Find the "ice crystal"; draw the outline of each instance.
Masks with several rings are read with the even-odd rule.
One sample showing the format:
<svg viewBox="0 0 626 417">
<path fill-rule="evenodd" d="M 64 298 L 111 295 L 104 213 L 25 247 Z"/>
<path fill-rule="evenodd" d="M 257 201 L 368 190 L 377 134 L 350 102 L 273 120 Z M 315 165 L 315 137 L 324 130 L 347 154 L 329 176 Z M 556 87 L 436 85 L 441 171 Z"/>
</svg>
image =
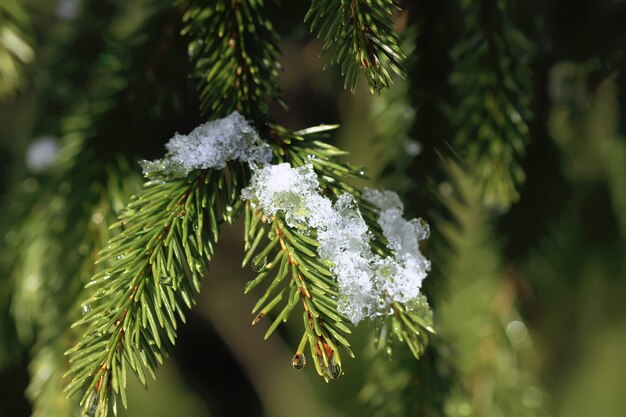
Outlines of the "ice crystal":
<svg viewBox="0 0 626 417">
<path fill-rule="evenodd" d="M 215 168 L 220 169 L 225 167 L 227 161 L 238 160 L 252 164 L 267 164 L 271 159 L 271 147 L 261 139 L 257 133 L 244 117 L 234 111 L 230 116 L 203 124 L 197 127 L 187 135 L 175 134 L 166 145 L 167 152 L 164 158 L 152 161 L 140 161 L 144 174 L 149 176 L 160 175 L 175 178 L 186 177 L 192 170 L 199 169 Z"/>
<path fill-rule="evenodd" d="M 407 221 L 402 218 L 403 206 L 397 194 L 386 191 L 365 190 L 364 197 L 380 210 L 379 222 L 391 249 L 396 256 L 383 257 L 373 254 L 370 245 L 372 236 L 353 197 L 348 194 L 340 195 L 334 203 L 320 192 L 318 179 L 311 163 L 294 169 L 287 163 L 268 165 L 254 169 L 249 187 L 243 190 L 242 197 L 258 205 L 271 220 L 278 212 L 282 212 L 288 225 L 317 229 L 318 253 L 321 259 L 328 263 L 331 271 L 337 279 L 339 292 L 338 311 L 356 324 L 363 319 L 389 314 L 391 302 L 409 303 L 418 296 L 422 281 L 431 266 L 419 251 L 419 241 L 427 237 L 427 225 L 420 221 Z"/>
</svg>

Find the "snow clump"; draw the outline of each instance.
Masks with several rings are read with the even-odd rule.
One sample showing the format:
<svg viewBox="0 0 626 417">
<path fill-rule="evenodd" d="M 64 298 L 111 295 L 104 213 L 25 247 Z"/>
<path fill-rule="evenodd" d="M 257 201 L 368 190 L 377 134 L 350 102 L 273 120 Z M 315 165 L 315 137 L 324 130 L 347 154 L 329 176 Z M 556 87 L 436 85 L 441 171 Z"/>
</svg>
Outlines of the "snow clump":
<svg viewBox="0 0 626 417">
<path fill-rule="evenodd" d="M 407 221 L 402 218 L 403 206 L 397 194 L 388 191 L 366 190 L 362 197 L 373 204 L 380 212 L 378 221 L 389 244 L 389 248 L 396 256 L 383 257 L 372 253 L 370 243 L 372 236 L 353 197 L 348 194 L 340 195 L 334 203 L 320 193 L 319 181 L 311 163 L 294 169 L 287 162 L 275 165 L 267 165 L 254 168 L 249 187 L 242 191 L 242 197 L 258 205 L 271 220 L 279 211 L 284 213 L 286 223 L 292 227 L 316 229 L 320 258 L 326 262 L 337 280 L 339 289 L 338 311 L 356 324 L 364 319 L 390 314 L 392 302 L 407 303 L 417 298 L 422 282 L 430 268 L 430 262 L 421 254 L 418 241 L 428 238 L 428 225 L 420 220 Z"/>
<path fill-rule="evenodd" d="M 157 174 L 172 178 L 181 178 L 187 176 L 192 170 L 214 168 L 223 170 L 227 161 L 238 160 L 252 164 L 266 164 L 270 162 L 272 155 L 270 146 L 260 138 L 258 134 L 242 115 L 234 111 L 230 116 L 205 123 L 197 127 L 187 135 L 175 134 L 166 145 L 167 152 L 164 158 L 151 161 L 140 161 L 144 174 L 150 176 Z"/>
<path fill-rule="evenodd" d="M 393 300 L 405 303 L 414 299 L 419 295 L 421 284 L 431 267 L 430 262 L 422 254 L 419 247 L 419 241 L 428 239 L 430 232 L 428 224 L 422 219 L 413 219 L 408 221 L 403 218 L 403 205 L 397 193 L 385 190 L 377 190 L 366 188 L 362 194 L 362 198 L 377 207 L 379 211 L 378 222 L 388 243 L 388 247 L 395 253 L 394 263 L 381 267 L 381 272 L 386 272 L 391 279 L 381 279 L 383 289 Z"/>
</svg>

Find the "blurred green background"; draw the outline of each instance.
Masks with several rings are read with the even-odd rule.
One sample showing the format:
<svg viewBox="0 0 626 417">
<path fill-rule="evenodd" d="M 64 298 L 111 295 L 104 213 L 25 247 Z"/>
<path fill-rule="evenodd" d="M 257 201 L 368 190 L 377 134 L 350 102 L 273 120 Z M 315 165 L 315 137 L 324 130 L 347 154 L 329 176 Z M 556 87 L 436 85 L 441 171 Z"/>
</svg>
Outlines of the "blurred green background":
<svg viewBox="0 0 626 417">
<path fill-rule="evenodd" d="M 531 85 L 529 140 L 522 166 L 527 176 L 518 201 L 509 208 L 486 207 L 460 153 L 452 144 L 456 127 L 448 115 L 465 97 L 457 97 L 449 80 L 459 62 L 452 59 L 452 48 L 464 39 L 463 2 L 412 0 L 399 2 L 406 11 L 394 17 L 410 54 L 409 77 L 379 95 L 370 95 L 363 84 L 355 96 L 343 90 L 337 67 L 324 69 L 325 58 L 319 58 L 319 45 L 302 22 L 307 2 L 287 2 L 273 11 L 283 39 L 281 85 L 290 111 L 274 108 L 275 119 L 289 127 L 301 128 L 320 123 L 340 123 L 335 142 L 352 153 L 348 159 L 367 168 L 372 183 L 402 191 L 412 215 L 425 217 L 440 232 L 429 248 L 439 262 L 428 284 L 439 334 L 430 353 L 417 364 L 398 345 L 390 361 L 372 348 L 372 325 L 361 323 L 354 336 L 357 360 L 347 360 L 343 377 L 327 385 L 309 369 L 296 371 L 289 366 L 299 331 L 288 327 L 264 342 L 262 337 L 269 322 L 250 327 L 255 296 L 243 296 L 243 286 L 252 273 L 242 270 L 242 224 L 226 231 L 189 323 L 182 327 L 171 357 L 147 392 L 137 384 L 130 387 L 128 416 L 282 416 L 431 415 L 597 417 L 626 417 L 626 94 L 626 1 L 530 0 L 509 3 L 509 18 L 530 40 L 528 69 Z M 103 150 L 126 153 L 133 160 L 155 157 L 174 131 L 186 132 L 200 120 L 193 82 L 188 77 L 186 42 L 178 36 L 181 5 L 174 7 L 163 1 L 1 0 L 0 19 L 10 19 L 12 27 L 0 20 L 0 69 L 4 71 L 0 83 L 0 169 L 4 224 L 18 218 L 12 205 L 16 189 L 36 199 L 46 185 L 46 172 L 27 160 L 43 137 L 56 146 L 68 115 L 89 107 L 92 97 L 84 91 L 105 89 L 115 82 L 92 71 L 93 63 L 111 60 L 110 67 L 129 65 L 128 78 L 113 94 L 122 95 L 124 105 L 93 129 L 105 130 Z M 0 417 L 30 416 L 30 406 L 24 395 L 28 382 L 29 345 L 2 353 L 14 359 L 0 369 Z M 162 66 L 144 76 L 141 58 L 132 55 L 132 45 L 143 42 L 165 56 Z M 122 36 L 134 30 L 158 9 L 154 26 L 140 36 Z M 434 185 L 440 205 L 425 202 L 425 188 Z M 4 27 L 18 28 L 26 43 L 12 41 Z M 1 276 L 0 291 L 8 290 L 10 277 Z M 126 95 L 138 76 L 143 84 Z M 10 14 L 14 2 L 24 13 Z M 442 154 L 447 169 L 434 168 L 441 160 Z M 133 144 L 127 138 L 147 136 Z"/>
</svg>

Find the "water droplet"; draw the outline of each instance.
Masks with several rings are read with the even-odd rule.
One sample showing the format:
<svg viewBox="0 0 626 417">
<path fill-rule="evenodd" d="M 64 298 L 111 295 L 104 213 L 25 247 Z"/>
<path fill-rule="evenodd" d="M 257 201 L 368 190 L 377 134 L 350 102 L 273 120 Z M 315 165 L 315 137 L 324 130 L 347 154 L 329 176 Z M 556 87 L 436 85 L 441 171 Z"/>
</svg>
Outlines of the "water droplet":
<svg viewBox="0 0 626 417">
<path fill-rule="evenodd" d="M 95 417 L 98 408 L 99 402 L 99 395 L 95 392 L 93 392 L 89 397 L 86 402 L 84 407 L 83 408 L 84 415 L 88 417 Z"/>
<path fill-rule="evenodd" d="M 293 356 L 292 360 L 292 364 L 293 368 L 298 370 L 303 368 L 306 364 L 306 358 L 304 354 L 305 353 L 297 353 Z"/>
<path fill-rule="evenodd" d="M 393 350 L 391 346 L 389 344 L 386 349 L 386 352 L 388 356 L 392 356 L 393 352 Z"/>
<path fill-rule="evenodd" d="M 324 362 L 324 357 L 318 353 L 317 356 L 318 361 L 322 368 L 322 373 L 324 377 L 328 379 L 333 380 L 339 377 L 342 371 L 341 365 L 334 360 L 334 352 L 330 351 L 327 351 L 328 357 L 326 366 Z"/>
<path fill-rule="evenodd" d="M 253 318 L 252 323 L 253 326 L 259 323 L 262 318 L 264 317 L 264 313 L 262 312 Z"/>
<path fill-rule="evenodd" d="M 262 257 L 256 256 L 253 260 L 251 264 L 252 268 L 255 272 L 262 272 L 265 268 L 267 265 L 267 257 Z"/>
<path fill-rule="evenodd" d="M 82 306 L 82 314 L 85 315 L 91 310 L 91 308 L 90 304 L 85 304 L 83 305 Z"/>
<path fill-rule="evenodd" d="M 336 363 L 333 359 L 332 357 L 328 359 L 328 364 L 329 365 L 324 368 L 323 372 L 329 379 L 333 380 L 337 378 L 341 375 L 342 370 L 340 364 Z"/>
</svg>

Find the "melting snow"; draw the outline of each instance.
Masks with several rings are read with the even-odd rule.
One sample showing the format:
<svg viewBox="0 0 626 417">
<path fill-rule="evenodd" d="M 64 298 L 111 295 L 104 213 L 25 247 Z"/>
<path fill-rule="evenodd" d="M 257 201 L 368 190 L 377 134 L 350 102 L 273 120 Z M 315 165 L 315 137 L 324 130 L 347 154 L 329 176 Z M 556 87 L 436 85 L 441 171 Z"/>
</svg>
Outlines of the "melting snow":
<svg viewBox="0 0 626 417">
<path fill-rule="evenodd" d="M 380 209 L 378 221 L 395 257 L 383 257 L 373 254 L 370 245 L 372 237 L 356 203 L 350 194 L 342 194 L 334 203 L 320 193 L 319 182 L 311 164 L 295 168 L 286 163 L 275 165 L 268 165 L 254 169 L 249 187 L 243 190 L 242 197 L 259 205 L 269 219 L 282 211 L 289 226 L 317 229 L 318 252 L 321 258 L 329 263 L 331 271 L 336 277 L 339 288 L 338 310 L 355 324 L 363 319 L 389 314 L 391 302 L 408 303 L 418 296 L 422 281 L 430 268 L 430 263 L 419 251 L 419 241 L 428 238 L 428 225 L 420 220 L 407 221 L 402 218 L 403 206 L 397 194 L 388 191 L 366 190 L 362 197 Z"/>
<path fill-rule="evenodd" d="M 152 161 L 140 161 L 144 174 L 150 176 L 157 174 L 175 178 L 186 177 L 192 170 L 214 168 L 223 169 L 227 161 L 238 160 L 252 164 L 266 164 L 270 162 L 272 155 L 270 146 L 259 138 L 258 134 L 242 115 L 234 111 L 230 116 L 200 125 L 187 135 L 177 134 L 165 145 L 167 152 L 164 158 Z"/>
</svg>

